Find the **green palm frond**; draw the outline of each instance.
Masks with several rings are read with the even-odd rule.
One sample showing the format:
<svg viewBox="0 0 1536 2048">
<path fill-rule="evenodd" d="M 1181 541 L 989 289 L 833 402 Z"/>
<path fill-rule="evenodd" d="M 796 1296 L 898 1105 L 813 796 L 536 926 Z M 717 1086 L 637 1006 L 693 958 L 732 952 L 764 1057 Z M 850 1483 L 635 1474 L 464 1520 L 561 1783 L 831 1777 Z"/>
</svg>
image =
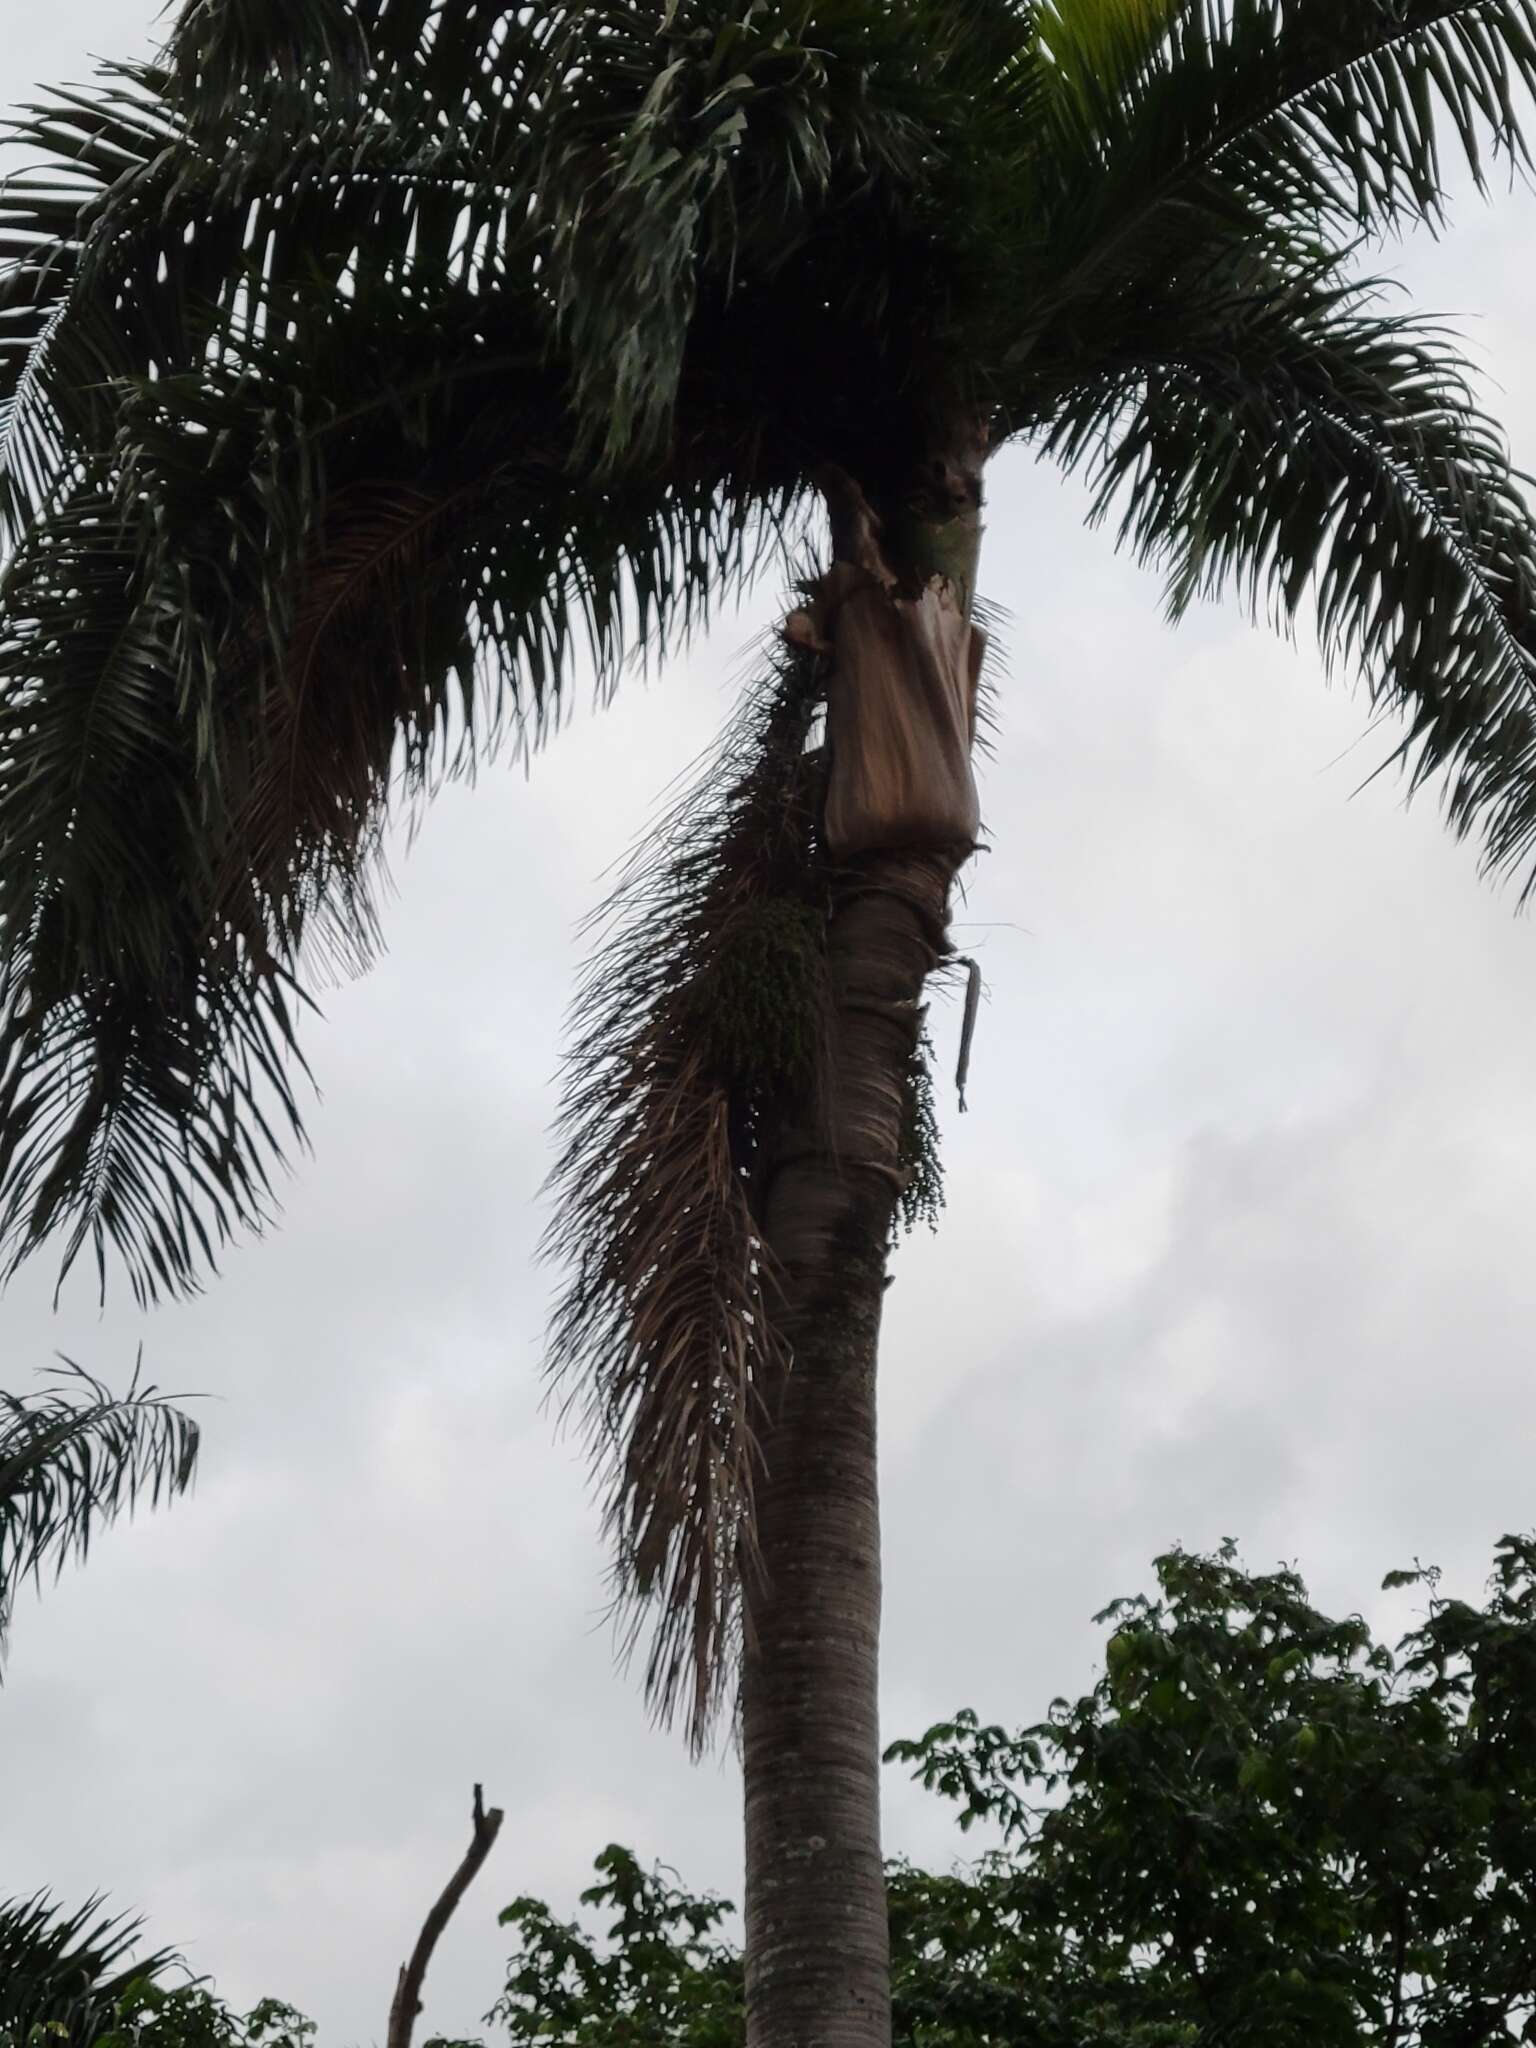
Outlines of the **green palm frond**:
<svg viewBox="0 0 1536 2048">
<path fill-rule="evenodd" d="M 1266 271 L 1175 279 L 1161 309 L 1146 309 L 1124 363 L 1066 395 L 1044 445 L 1066 468 L 1086 467 L 1096 489 L 1095 516 L 1121 506 L 1120 543 L 1168 572 L 1171 609 L 1229 587 L 1285 625 L 1311 597 L 1325 652 L 1363 677 L 1374 701 L 1404 714 L 1412 785 L 1442 781 L 1456 831 L 1483 830 L 1489 866 L 1508 871 L 1536 852 L 1536 547 L 1526 480 L 1512 470 L 1501 435 L 1477 410 L 1462 363 L 1445 335 L 1380 310 L 1381 287 L 1342 281 L 1330 265 L 1279 278 Z M 1536 889 L 1536 867 L 1527 866 L 1522 893 Z"/>
<path fill-rule="evenodd" d="M 24 2044 L 35 2027 L 56 2035 L 69 2048 L 89 2048 L 115 2021 L 119 2001 L 135 1982 L 156 1978 L 181 1960 L 170 1951 L 160 1951 L 129 1961 L 142 1924 L 129 1916 L 104 1914 L 99 1897 L 70 1912 L 42 1893 L 26 1900 L 0 1901 L 0 2033 Z"/>
<path fill-rule="evenodd" d="M 1278 7 L 1242 0 L 1207 0 L 1181 11 L 1168 46 L 1167 68 L 1193 80 L 1210 76 L 1212 106 L 1183 137 L 1195 168 L 1209 167 L 1261 201 L 1284 202 L 1360 227 L 1380 226 L 1409 216 L 1440 216 L 1447 172 L 1447 143 L 1481 184 L 1491 157 L 1528 162 L 1521 124 L 1536 89 L 1536 6 L 1529 0 L 1314 0 Z"/>
<path fill-rule="evenodd" d="M 72 974 L 69 990 L 38 1011 L 15 999 L 0 1028 L 0 1270 L 7 1278 L 32 1248 L 62 1232 L 60 1283 L 89 1246 L 103 1291 L 109 1248 L 124 1261 L 138 1301 L 188 1290 L 239 1229 L 258 1229 L 268 1220 L 283 1141 L 303 1138 L 292 1088 L 292 1009 L 300 999 L 285 972 L 269 964 L 257 972 L 244 961 L 180 964 L 171 955 L 160 986 Z M 35 968 L 40 947 L 22 963 Z"/>
<path fill-rule="evenodd" d="M 588 443 L 611 459 L 656 445 L 676 418 L 694 321 L 715 295 L 797 294 L 790 266 L 812 233 L 835 236 L 840 218 L 887 243 L 871 253 L 889 269 L 889 241 L 910 235 L 914 217 L 944 205 L 957 170 L 987 147 L 993 107 L 1008 100 L 1004 67 L 1032 49 L 1033 14 L 1012 5 L 958 7 L 952 0 L 840 0 L 836 6 L 738 5 L 732 0 L 622 0 L 619 5 L 565 9 L 563 32 L 551 38 L 550 67 L 562 82 L 542 138 L 535 204 L 548 220 L 556 309 L 576 370 L 575 397 Z M 817 270 L 831 324 L 868 318 L 869 265 L 853 238 Z M 962 146 L 956 119 L 965 107 L 972 133 Z"/>
<path fill-rule="evenodd" d="M 57 1375 L 61 1385 L 30 1397 L 0 1391 L 0 1652 L 17 1592 L 29 1577 L 37 1581 L 50 1563 L 58 1574 L 71 1557 L 85 1558 L 94 1531 L 146 1497 L 152 1505 L 188 1492 L 194 1478 L 199 1443 L 198 1425 L 150 1385 L 142 1385 L 137 1371 L 125 1396 L 114 1396 L 104 1384 L 67 1361 Z"/>
<path fill-rule="evenodd" d="M 1183 0 L 1106 85 L 1091 60 L 1064 67 L 1080 89 L 1054 98 L 1051 140 L 1030 162 L 1032 233 L 1016 269 L 1006 242 L 1000 251 L 996 305 L 1001 324 L 1014 323 L 1011 343 L 998 330 L 999 396 L 1012 417 L 1032 368 L 1075 337 L 1091 336 L 1105 308 L 1224 242 L 1288 255 L 1442 215 L 1449 149 L 1482 185 L 1492 160 L 1528 163 L 1522 124 L 1536 90 L 1536 0 L 1197 0 Z"/>
<path fill-rule="evenodd" d="M 697 1747 L 735 1668 L 742 1569 L 750 1568 L 753 1494 L 763 1404 L 787 1358 L 774 1329 L 772 1264 L 756 1218 L 759 1131 L 792 1105 L 805 1116 L 826 1020 L 821 968 L 826 913 L 814 843 L 821 757 L 806 750 L 820 692 L 809 656 L 781 648 L 695 781 L 637 852 L 602 920 L 607 933 L 587 966 L 575 1005 L 546 1252 L 570 1270 L 552 1325 L 550 1371 L 582 1411 L 607 1496 L 619 1602 L 632 1641 L 649 1613 L 654 1621 L 646 1691 L 664 1718 L 681 1707 Z"/>
<path fill-rule="evenodd" d="M 109 1241 L 123 1253 L 140 1297 L 181 1285 L 235 1227 L 257 1223 L 265 1211 L 278 1128 L 295 1133 L 291 978 L 253 934 L 214 928 L 211 857 L 188 737 L 167 679 L 182 587 L 141 590 L 139 556 L 117 533 L 118 509 L 98 492 L 82 489 L 23 541 L 0 581 L 10 627 L 0 642 L 0 915 L 0 1264 L 6 1269 L 54 1227 L 65 1229 L 65 1270 L 89 1240 L 102 1270 Z"/>
</svg>

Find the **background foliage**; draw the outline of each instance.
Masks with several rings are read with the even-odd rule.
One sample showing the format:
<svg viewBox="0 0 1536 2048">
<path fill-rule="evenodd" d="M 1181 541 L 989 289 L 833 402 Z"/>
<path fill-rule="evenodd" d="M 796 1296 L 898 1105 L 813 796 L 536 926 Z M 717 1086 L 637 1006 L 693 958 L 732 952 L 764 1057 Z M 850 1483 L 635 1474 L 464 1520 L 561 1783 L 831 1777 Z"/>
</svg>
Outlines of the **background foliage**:
<svg viewBox="0 0 1536 2048">
<path fill-rule="evenodd" d="M 913 2048 L 1463 2048 L 1536 2040 L 1536 1537 L 1503 1538 L 1482 1606 L 1439 1597 L 1433 1568 L 1392 1573 L 1385 1584 L 1428 1594 L 1423 1620 L 1390 1649 L 1356 1616 L 1333 1618 L 1314 1608 L 1296 1572 L 1249 1573 L 1230 1543 L 1210 1557 L 1173 1551 L 1155 1560 L 1155 1591 L 1115 1601 L 1097 1617 L 1107 1630 L 1101 1676 L 1082 1698 L 1054 1700 L 1044 1720 L 1013 1731 L 964 1710 L 887 1752 L 954 1807 L 960 1829 L 991 1837 L 975 1860 L 936 1872 L 898 1860 L 888 1866 L 897 2042 Z M 500 1916 L 515 1941 L 503 1989 L 485 2019 L 517 2048 L 738 2048 L 744 2037 L 743 1978 L 729 1901 L 690 1892 L 674 1873 L 610 1844 L 572 1922 L 535 1897 L 518 1897 Z M 0 1998 L 0 2048 L 40 2048 L 53 2039 L 96 2048 L 310 2048 L 314 2025 L 277 2000 L 237 2014 L 201 1983 L 167 1984 L 173 1960 L 160 1956 L 105 1981 L 84 2019 L 15 2025 Z"/>
<path fill-rule="evenodd" d="M 1387 1585 L 1420 1585 L 1431 1597 L 1424 1622 L 1390 1650 L 1359 1619 L 1319 1613 L 1293 1570 L 1251 1575 L 1229 1545 L 1209 1558 L 1175 1551 L 1156 1560 L 1156 1591 L 1111 1604 L 1103 1673 L 1091 1692 L 1014 1733 L 964 1712 L 888 1752 L 956 1806 L 962 1830 L 980 1825 L 995 1841 L 971 1866 L 933 1873 L 897 1861 L 889 1869 L 897 2041 L 927 2048 L 1211 2048 L 1239 2041 L 1251 2048 L 1476 2048 L 1536 2034 L 1536 1542 L 1503 1540 L 1483 1606 L 1438 1598 L 1432 1569 L 1392 1574 Z M 611 1846 L 584 1903 L 608 1916 L 603 1932 L 560 1921 L 537 1901 L 519 1900 L 503 1917 L 519 1937 L 495 2019 L 525 2048 L 731 2048 L 743 2038 L 740 1958 L 721 1933 L 725 1909 Z"/>
</svg>

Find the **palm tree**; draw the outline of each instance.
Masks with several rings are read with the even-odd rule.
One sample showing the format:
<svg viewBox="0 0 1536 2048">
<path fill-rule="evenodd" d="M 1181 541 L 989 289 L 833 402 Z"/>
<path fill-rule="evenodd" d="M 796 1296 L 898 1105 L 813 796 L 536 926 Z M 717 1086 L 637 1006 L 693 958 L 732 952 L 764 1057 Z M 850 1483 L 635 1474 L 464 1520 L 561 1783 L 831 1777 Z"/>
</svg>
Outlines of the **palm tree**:
<svg viewBox="0 0 1536 2048">
<path fill-rule="evenodd" d="M 497 745 L 539 741 L 583 642 L 606 686 L 635 648 L 673 644 L 760 567 L 795 564 L 807 588 L 700 808 L 678 816 L 584 992 L 566 1117 L 561 1248 L 574 1263 L 553 1343 L 610 1469 L 620 1591 L 660 1614 L 650 1685 L 702 1734 L 738 1667 L 747 1810 L 747 1947 L 752 2046 L 882 2044 L 890 2036 L 877 1793 L 876 1341 L 894 1216 L 933 1193 L 921 1063 L 921 991 L 945 954 L 948 895 L 980 829 L 971 769 L 984 641 L 976 611 L 984 464 L 1014 441 L 1087 478 L 1121 545 L 1166 571 L 1172 609 L 1226 588 L 1285 623 L 1311 606 L 1326 650 L 1406 721 L 1400 759 L 1501 872 L 1523 868 L 1536 834 L 1532 527 L 1520 485 L 1447 337 L 1386 303 L 1361 250 L 1442 210 L 1450 164 L 1524 163 L 1519 119 L 1536 74 L 1536 0 L 623 0 L 512 10 L 491 0 L 190 0 L 161 61 L 46 100 L 21 131 L 47 158 L 0 205 L 4 547 L 0 647 L 0 1230 L 14 1260 L 48 1238 L 122 1258 L 140 1295 L 188 1290 L 231 1235 L 268 1219 L 274 1159 L 300 1132 L 296 1026 L 317 966 L 366 959 L 378 933 L 370 884 L 387 816 Z"/>
<path fill-rule="evenodd" d="M 85 1558 L 93 1531 L 147 1496 L 152 1504 L 188 1492 L 194 1476 L 200 1436 L 195 1422 L 136 1376 L 121 1398 L 87 1373 L 68 1363 L 55 1374 L 58 1384 L 30 1397 L 0 1391 L 0 1654 L 4 1649 L 17 1594 L 29 1578 L 38 1583 L 50 1564 L 57 1575 L 71 1557 Z M 129 1983 L 161 1972 L 176 1959 L 168 1950 L 126 1961 L 141 1928 L 135 1918 L 105 1914 L 97 1897 L 69 1913 L 40 1893 L 24 1900 L 0 1900 L 0 2039 L 23 2045 L 34 2027 L 50 2028 L 74 2048 L 83 2048 L 104 2028 Z"/>
</svg>

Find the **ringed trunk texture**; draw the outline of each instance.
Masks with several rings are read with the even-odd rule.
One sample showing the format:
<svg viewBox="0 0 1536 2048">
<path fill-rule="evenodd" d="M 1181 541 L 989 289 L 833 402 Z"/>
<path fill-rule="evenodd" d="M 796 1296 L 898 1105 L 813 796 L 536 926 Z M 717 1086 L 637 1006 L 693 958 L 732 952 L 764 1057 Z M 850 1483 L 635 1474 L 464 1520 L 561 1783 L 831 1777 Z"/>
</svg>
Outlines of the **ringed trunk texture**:
<svg viewBox="0 0 1536 2048">
<path fill-rule="evenodd" d="M 757 1557 L 746 1586 L 747 1625 L 741 1697 L 746 1839 L 747 2048 L 890 2048 L 889 1946 L 879 1812 L 878 1658 L 881 1591 L 875 1367 L 890 1241 L 902 1179 L 909 1078 L 921 1026 L 923 984 L 945 951 L 950 883 L 976 840 L 975 792 L 969 765 L 980 638 L 969 625 L 969 590 L 945 576 L 895 573 L 879 546 L 879 525 L 857 492 L 832 500 L 835 562 L 807 613 L 793 615 L 784 630 L 827 657 L 829 772 L 824 839 L 838 866 L 827 939 L 833 1022 L 815 1114 L 778 1134 L 761 1197 L 761 1222 L 779 1274 L 778 1323 L 794 1360 L 773 1403 L 756 1497 Z M 968 505 L 974 547 L 979 490 Z"/>
</svg>

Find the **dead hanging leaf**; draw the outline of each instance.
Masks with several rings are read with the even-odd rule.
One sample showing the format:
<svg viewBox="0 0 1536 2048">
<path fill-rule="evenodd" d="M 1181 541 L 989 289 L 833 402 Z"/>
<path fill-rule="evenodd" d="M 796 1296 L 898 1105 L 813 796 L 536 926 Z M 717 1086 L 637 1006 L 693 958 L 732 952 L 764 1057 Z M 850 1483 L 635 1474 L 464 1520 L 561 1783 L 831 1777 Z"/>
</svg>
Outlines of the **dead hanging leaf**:
<svg viewBox="0 0 1536 2048">
<path fill-rule="evenodd" d="M 752 1202 L 756 1133 L 769 1104 L 816 1072 L 825 917 L 807 895 L 816 891 L 814 766 L 805 749 L 819 695 L 810 654 L 784 646 L 768 684 L 753 698 L 697 785 L 645 844 L 609 907 L 610 935 L 588 966 L 575 1006 L 577 1034 L 567 1061 L 548 1251 L 570 1269 L 553 1318 L 548 1364 L 582 1413 L 607 1493 L 607 1522 L 617 1550 L 616 1595 L 631 1643 L 651 1624 L 646 1692 L 664 1719 L 681 1707 L 697 1747 L 738 1668 L 741 1576 L 754 1554 L 754 1491 L 764 1393 L 788 1362 L 773 1320 L 771 1261 Z"/>
</svg>

